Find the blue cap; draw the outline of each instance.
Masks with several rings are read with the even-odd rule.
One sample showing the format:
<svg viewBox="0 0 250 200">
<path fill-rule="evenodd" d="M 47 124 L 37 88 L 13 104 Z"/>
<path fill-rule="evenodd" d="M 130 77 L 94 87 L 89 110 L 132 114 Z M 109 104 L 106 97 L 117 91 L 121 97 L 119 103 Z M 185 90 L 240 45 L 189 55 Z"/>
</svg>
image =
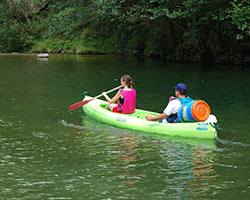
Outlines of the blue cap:
<svg viewBox="0 0 250 200">
<path fill-rule="evenodd" d="M 187 86 L 183 83 L 178 83 L 175 87 L 174 89 L 179 90 L 179 91 L 187 89 Z"/>
</svg>

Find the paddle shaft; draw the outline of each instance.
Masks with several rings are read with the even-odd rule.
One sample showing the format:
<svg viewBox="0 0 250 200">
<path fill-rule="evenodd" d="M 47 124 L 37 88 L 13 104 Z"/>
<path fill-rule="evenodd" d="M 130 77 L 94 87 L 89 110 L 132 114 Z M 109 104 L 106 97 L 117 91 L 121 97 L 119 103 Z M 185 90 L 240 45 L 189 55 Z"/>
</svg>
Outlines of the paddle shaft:
<svg viewBox="0 0 250 200">
<path fill-rule="evenodd" d="M 91 99 L 79 102 L 74 104 L 69 107 L 70 110 L 74 110 L 83 106 L 89 102 L 102 96 L 104 95 L 101 94 Z M 123 86 L 119 86 L 117 87 L 112 89 L 106 92 L 106 94 L 107 94 L 122 87 Z"/>
<path fill-rule="evenodd" d="M 106 94 L 110 93 L 122 87 L 123 86 L 119 86 L 117 87 L 112 89 L 106 92 Z M 101 94 L 97 96 L 92 99 L 96 99 L 104 95 Z"/>
</svg>

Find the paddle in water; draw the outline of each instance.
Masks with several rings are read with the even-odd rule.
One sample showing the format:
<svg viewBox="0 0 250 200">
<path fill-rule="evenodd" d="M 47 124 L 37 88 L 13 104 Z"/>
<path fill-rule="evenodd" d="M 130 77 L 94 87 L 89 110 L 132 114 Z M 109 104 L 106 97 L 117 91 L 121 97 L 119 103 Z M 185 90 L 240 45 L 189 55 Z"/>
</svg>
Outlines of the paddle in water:
<svg viewBox="0 0 250 200">
<path fill-rule="evenodd" d="M 79 102 L 74 104 L 70 106 L 69 107 L 70 110 L 74 110 L 83 106 L 89 102 L 102 96 L 102 94 L 99 95 L 91 99 Z M 123 86 L 119 86 L 117 87 L 112 89 L 106 92 L 106 94 L 110 93 L 122 87 Z"/>
</svg>

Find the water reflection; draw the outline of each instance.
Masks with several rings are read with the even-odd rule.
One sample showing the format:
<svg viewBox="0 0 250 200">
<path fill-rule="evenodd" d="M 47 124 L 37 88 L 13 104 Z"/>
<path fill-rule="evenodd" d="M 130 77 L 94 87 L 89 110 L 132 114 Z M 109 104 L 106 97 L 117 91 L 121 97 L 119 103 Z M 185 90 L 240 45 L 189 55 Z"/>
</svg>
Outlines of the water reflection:
<svg viewBox="0 0 250 200">
<path fill-rule="evenodd" d="M 128 193 L 133 196 L 134 195 L 132 191 L 138 190 L 138 186 L 136 183 L 140 182 L 142 175 L 138 169 L 137 162 L 138 164 L 138 157 L 139 155 L 137 151 L 140 142 L 138 138 L 130 131 L 124 130 L 122 131 L 119 129 L 104 125 L 95 122 L 99 127 L 103 127 L 98 132 L 99 134 L 103 134 L 103 137 L 107 137 L 107 141 L 106 145 L 108 158 L 107 158 L 106 162 L 110 162 L 110 169 L 114 170 L 111 172 L 113 175 L 112 179 L 114 179 L 115 183 L 118 187 L 122 188 L 122 194 L 126 196 Z M 97 126 L 94 127 L 97 128 Z M 120 191 L 115 191 L 118 192 Z"/>
<path fill-rule="evenodd" d="M 216 174 L 213 168 L 213 163 L 212 161 L 214 160 L 215 156 L 214 152 L 210 149 L 205 149 L 201 147 L 194 149 L 190 158 L 192 159 L 192 168 L 193 178 L 188 181 L 190 187 L 192 192 L 190 192 L 190 196 L 192 196 L 195 192 L 196 194 L 195 198 L 196 197 L 200 197 L 199 198 L 205 199 L 209 196 L 214 196 L 215 194 L 216 193 L 211 194 L 211 192 L 216 186 L 215 181 L 212 180 L 216 178 Z"/>
<path fill-rule="evenodd" d="M 37 58 L 38 61 L 43 62 L 48 62 L 50 60 L 47 58 Z"/>
<path fill-rule="evenodd" d="M 215 181 L 216 173 L 214 170 L 213 162 L 216 156 L 213 150 L 216 148 L 214 141 L 210 140 L 200 140 L 188 138 L 184 138 L 159 136 L 160 137 L 151 137 L 153 138 L 157 138 L 157 143 L 161 143 L 160 152 L 161 150 L 161 161 L 157 161 L 161 164 L 161 171 L 165 174 L 166 184 L 165 188 L 161 188 L 169 198 L 172 198 L 174 193 L 177 196 L 182 196 L 182 199 L 188 198 L 190 199 L 194 199 L 212 196 L 211 191 L 215 186 Z"/>
<path fill-rule="evenodd" d="M 96 139 L 103 144 L 94 143 L 99 150 L 105 149 L 106 155 L 101 158 L 94 158 L 102 160 L 102 166 L 106 166 L 104 172 L 102 169 L 98 169 L 103 176 L 107 175 L 106 179 L 109 180 L 110 174 L 112 174 L 112 179 L 118 187 L 120 191 L 106 191 L 107 196 L 111 194 L 116 196 L 133 198 L 140 197 L 148 193 L 152 193 L 154 197 L 163 197 L 167 196 L 171 198 L 175 195 L 180 195 L 191 199 L 204 198 L 213 195 L 210 190 L 214 190 L 216 174 L 213 168 L 213 161 L 216 155 L 213 150 L 216 148 L 215 141 L 176 137 L 167 137 L 159 135 L 149 135 L 145 133 L 141 133 L 117 128 L 96 122 L 86 117 L 83 120 L 84 127 L 90 130 L 92 135 L 87 135 L 94 140 Z M 145 193 L 141 191 L 148 187 Z M 105 174 L 106 169 L 109 175 Z"/>
<path fill-rule="evenodd" d="M 119 177 L 123 177 L 121 182 L 120 183 L 118 182 L 117 184 L 125 185 L 125 188 L 130 191 L 133 190 L 138 190 L 138 187 L 134 184 L 140 181 L 142 175 L 138 173 L 137 166 L 137 162 L 138 154 L 136 148 L 137 146 L 138 148 L 139 143 L 138 139 L 132 135 L 127 135 L 129 136 L 118 136 L 117 141 L 117 149 L 120 153 L 118 157 L 120 160 L 114 164 L 118 170 L 119 176 L 118 174 L 118 179 Z"/>
</svg>

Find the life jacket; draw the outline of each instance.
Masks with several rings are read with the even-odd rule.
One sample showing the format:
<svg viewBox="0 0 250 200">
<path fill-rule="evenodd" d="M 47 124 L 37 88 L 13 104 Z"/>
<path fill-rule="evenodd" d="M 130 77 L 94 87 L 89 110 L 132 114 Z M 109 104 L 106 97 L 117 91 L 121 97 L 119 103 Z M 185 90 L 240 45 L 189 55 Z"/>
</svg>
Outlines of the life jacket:
<svg viewBox="0 0 250 200">
<path fill-rule="evenodd" d="M 122 105 L 118 100 L 117 104 L 118 110 L 122 111 L 120 112 L 126 114 L 130 114 L 134 113 L 136 104 L 136 90 L 134 89 L 132 89 L 129 91 L 121 89 L 118 90 L 121 92 L 121 93 L 123 97 L 124 101 L 124 102 Z"/>
<path fill-rule="evenodd" d="M 183 122 L 183 120 L 181 120 L 180 115 L 181 117 L 181 112 L 180 112 L 182 109 L 183 105 L 188 103 L 194 100 L 189 97 L 185 97 L 187 98 L 173 98 L 169 101 L 176 99 L 178 99 L 181 103 L 181 107 L 179 108 L 177 113 L 169 115 L 166 119 L 168 123 L 174 123 Z"/>
</svg>

